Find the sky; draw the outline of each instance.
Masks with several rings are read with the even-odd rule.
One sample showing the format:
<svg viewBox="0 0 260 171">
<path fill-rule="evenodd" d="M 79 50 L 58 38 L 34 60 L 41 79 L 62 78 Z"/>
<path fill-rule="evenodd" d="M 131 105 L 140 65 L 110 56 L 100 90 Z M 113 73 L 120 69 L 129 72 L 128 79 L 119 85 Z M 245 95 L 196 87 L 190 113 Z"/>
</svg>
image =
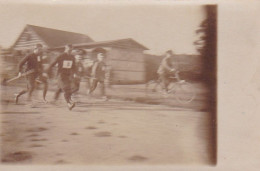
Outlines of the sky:
<svg viewBox="0 0 260 171">
<path fill-rule="evenodd" d="M 31 3 L 17 3 L 0 3 L 0 46 L 5 48 L 11 46 L 19 36 L 26 24 L 34 25 L 68 31 L 85 34 L 92 38 L 95 41 L 102 41 L 128 38 L 132 38 L 150 49 L 146 53 L 161 55 L 167 50 L 171 49 L 176 53 L 196 54 L 197 52 L 193 44 L 194 40 L 198 40 L 198 36 L 195 32 L 201 22 L 205 17 L 204 8 L 199 5 L 190 5 L 165 3 L 157 4 L 126 4 L 122 3 L 118 4 L 112 3 L 86 3 L 80 4 L 76 3 L 72 4 L 50 3 L 33 4 Z"/>
</svg>

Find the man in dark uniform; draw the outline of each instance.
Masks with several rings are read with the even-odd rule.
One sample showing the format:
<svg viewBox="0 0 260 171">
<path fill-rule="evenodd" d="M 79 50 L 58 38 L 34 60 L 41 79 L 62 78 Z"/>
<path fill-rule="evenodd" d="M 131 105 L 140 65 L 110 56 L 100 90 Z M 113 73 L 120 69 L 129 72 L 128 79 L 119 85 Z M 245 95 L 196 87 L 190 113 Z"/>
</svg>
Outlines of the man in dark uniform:
<svg viewBox="0 0 260 171">
<path fill-rule="evenodd" d="M 84 77 L 86 81 L 86 87 L 88 91 L 90 90 L 91 86 L 91 75 L 92 69 L 94 62 L 95 61 L 88 56 L 89 57 L 85 59 L 84 62 L 84 66 L 85 70 L 84 73 Z"/>
<path fill-rule="evenodd" d="M 73 87 L 72 94 L 77 92 L 79 90 L 80 86 L 81 79 L 84 75 L 85 70 L 82 62 L 83 56 L 84 54 L 85 56 L 85 52 L 84 50 L 80 50 L 80 53 L 75 56 L 76 64 L 76 73 L 74 73 L 73 83 Z"/>
<path fill-rule="evenodd" d="M 102 52 L 101 52 L 97 54 L 97 60 L 93 65 L 91 75 L 92 78 L 91 85 L 89 92 L 90 95 L 96 88 L 98 83 L 100 83 L 101 87 L 101 94 L 104 99 L 108 99 L 107 98 L 105 94 L 105 86 L 104 82 L 105 78 L 105 72 L 106 66 L 104 60 L 105 54 Z"/>
<path fill-rule="evenodd" d="M 167 50 L 169 51 L 166 51 L 165 57 L 162 59 L 164 60 L 162 60 L 157 72 L 159 76 L 160 81 L 161 80 L 163 84 L 163 88 L 165 92 L 163 93 L 167 93 L 168 91 L 168 86 L 170 82 L 169 78 L 176 70 L 173 65 L 173 61 L 172 60 L 173 54 L 172 50 Z"/>
<path fill-rule="evenodd" d="M 51 68 L 57 64 L 58 66 L 57 77 L 58 75 L 58 90 L 56 91 L 54 99 L 57 100 L 59 96 L 59 95 L 63 90 L 64 94 L 64 97 L 67 103 L 69 110 L 70 110 L 75 107 L 75 103 L 73 102 L 71 102 L 71 93 L 72 95 L 71 85 L 74 73 L 76 73 L 76 65 L 74 56 L 71 53 L 73 49 L 72 45 L 67 45 L 66 44 L 64 53 L 57 57 L 54 62 L 52 62 L 47 70 L 48 73 L 50 73 Z"/>
<path fill-rule="evenodd" d="M 43 61 L 42 54 L 42 50 L 43 46 L 41 44 L 37 44 L 34 49 L 33 52 L 24 57 L 19 64 L 19 75 L 17 76 L 21 76 L 22 74 L 22 69 L 25 64 L 27 64 L 25 71 L 25 72 L 29 74 L 26 75 L 27 83 L 27 89 L 20 92 L 15 96 L 15 102 L 17 105 L 20 96 L 28 92 L 28 101 L 31 101 L 31 97 L 33 92 L 35 88 L 36 79 L 43 83 L 44 85 L 43 97 L 44 101 L 46 101 L 45 99 L 48 87 L 47 76 L 44 72 L 43 74 L 43 66 L 42 59 Z"/>
</svg>

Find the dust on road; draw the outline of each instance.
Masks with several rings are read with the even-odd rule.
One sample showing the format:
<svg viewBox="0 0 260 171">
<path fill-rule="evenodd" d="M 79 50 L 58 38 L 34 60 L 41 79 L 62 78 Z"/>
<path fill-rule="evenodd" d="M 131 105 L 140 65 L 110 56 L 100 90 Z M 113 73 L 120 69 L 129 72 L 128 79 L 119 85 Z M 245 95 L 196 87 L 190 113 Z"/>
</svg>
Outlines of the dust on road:
<svg viewBox="0 0 260 171">
<path fill-rule="evenodd" d="M 39 103 L 32 108 L 26 104 L 16 105 L 10 103 L 2 108 L 1 117 L 2 133 L 0 134 L 1 138 L 1 160 L 3 164 L 77 164 L 96 165 L 105 164 L 124 165 L 169 164 L 212 164 L 211 157 L 211 136 L 210 113 L 181 108 L 176 108 L 159 105 L 155 105 L 141 104 L 133 102 L 116 100 L 104 101 L 96 99 L 89 99 L 83 98 L 77 103 L 77 107 L 71 111 L 68 110 L 65 104 L 62 100 L 56 105 Z"/>
</svg>

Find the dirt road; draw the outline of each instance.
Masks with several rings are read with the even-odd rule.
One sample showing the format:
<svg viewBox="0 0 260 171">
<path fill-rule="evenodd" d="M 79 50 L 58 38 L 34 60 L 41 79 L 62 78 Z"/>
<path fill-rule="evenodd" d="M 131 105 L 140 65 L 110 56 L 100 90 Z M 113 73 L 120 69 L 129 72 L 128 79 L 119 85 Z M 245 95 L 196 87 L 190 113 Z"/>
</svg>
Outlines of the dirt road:
<svg viewBox="0 0 260 171">
<path fill-rule="evenodd" d="M 96 98 L 88 99 L 84 96 L 78 98 L 77 107 L 69 112 L 62 98 L 56 105 L 50 104 L 38 103 L 32 108 L 22 102 L 17 106 L 12 103 L 4 104 L 1 113 L 1 119 L 2 131 L 1 135 L 2 164 L 10 163 L 29 164 L 84 164 L 88 165 L 111 164 L 118 165 L 167 164 L 211 164 L 211 138 L 210 113 L 181 108 L 176 108 L 159 105 L 140 104 L 133 102 L 112 99 L 105 101 Z"/>
</svg>

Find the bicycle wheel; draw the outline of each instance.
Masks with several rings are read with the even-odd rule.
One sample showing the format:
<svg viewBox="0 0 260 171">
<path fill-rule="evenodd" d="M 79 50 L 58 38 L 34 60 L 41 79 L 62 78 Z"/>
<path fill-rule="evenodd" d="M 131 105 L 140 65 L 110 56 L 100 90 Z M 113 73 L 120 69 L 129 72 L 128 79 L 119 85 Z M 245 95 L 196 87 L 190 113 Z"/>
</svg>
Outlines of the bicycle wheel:
<svg viewBox="0 0 260 171">
<path fill-rule="evenodd" d="M 181 104 L 189 103 L 194 100 L 194 99 L 196 95 L 194 88 L 195 87 L 191 86 L 193 85 L 185 81 L 183 82 L 177 82 L 176 81 L 175 86 L 172 93 L 173 93 L 178 102 L 183 103 Z"/>
</svg>

